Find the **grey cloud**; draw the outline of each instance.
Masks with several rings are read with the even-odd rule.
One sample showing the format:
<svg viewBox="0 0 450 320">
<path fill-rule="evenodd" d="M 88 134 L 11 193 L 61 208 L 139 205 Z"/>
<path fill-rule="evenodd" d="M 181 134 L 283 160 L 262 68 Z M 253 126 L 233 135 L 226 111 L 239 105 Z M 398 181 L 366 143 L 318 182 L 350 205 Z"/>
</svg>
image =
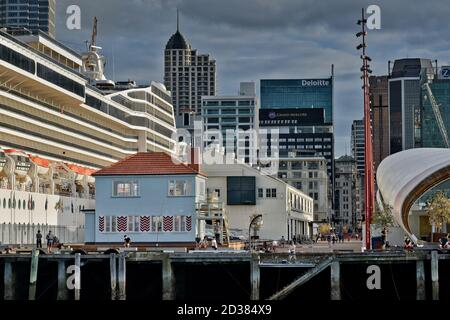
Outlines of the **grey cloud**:
<svg viewBox="0 0 450 320">
<path fill-rule="evenodd" d="M 98 0 L 57 0 L 57 38 L 77 50 L 83 50 L 85 40 L 89 39 L 94 15 L 99 18 L 98 41 L 108 59 L 108 75 L 112 77 L 113 64 L 116 79 L 133 78 L 140 82 L 163 81 L 163 48 L 176 27 L 176 8 L 180 8 L 181 30 L 191 44 L 201 52 L 210 53 L 217 61 L 219 94 L 234 94 L 240 81 L 279 77 L 283 78 L 324 77 L 330 75 L 330 65 L 334 63 L 336 72 L 335 91 L 335 112 L 336 156 L 349 151 L 351 121 L 362 117 L 362 96 L 359 75 L 360 61 L 355 48 L 359 41 L 354 35 L 358 28 L 356 24 L 362 8 L 374 3 L 380 5 L 382 30 L 369 30 L 369 44 L 368 51 L 373 60 L 371 64 L 375 74 L 386 74 L 388 61 L 407 56 L 425 57 L 438 60 L 445 64 L 449 63 L 450 39 L 447 34 L 450 27 L 450 2 L 443 0 L 414 1 L 408 0 L 355 1 L 351 0 L 330 1 L 306 0 Z M 82 31 L 70 31 L 65 28 L 65 8 L 72 3 L 80 5 L 82 12 Z"/>
</svg>

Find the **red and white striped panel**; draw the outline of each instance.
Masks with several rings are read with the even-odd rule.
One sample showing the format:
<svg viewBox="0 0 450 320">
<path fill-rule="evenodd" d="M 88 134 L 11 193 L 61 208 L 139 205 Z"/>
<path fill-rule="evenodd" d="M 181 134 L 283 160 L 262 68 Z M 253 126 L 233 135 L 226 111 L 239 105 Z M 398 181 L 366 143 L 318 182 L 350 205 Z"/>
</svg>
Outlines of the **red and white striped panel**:
<svg viewBox="0 0 450 320">
<path fill-rule="evenodd" d="M 186 219 L 186 231 L 191 231 L 192 229 L 192 216 L 187 216 Z"/>
<path fill-rule="evenodd" d="M 150 216 L 140 216 L 140 231 L 143 232 L 149 232 L 150 230 Z"/>
<path fill-rule="evenodd" d="M 173 216 L 164 216 L 163 219 L 163 231 L 166 232 L 172 232 L 173 230 Z"/>
<path fill-rule="evenodd" d="M 117 231 L 120 232 L 126 232 L 127 230 L 127 216 L 118 216 L 117 219 Z"/>
<path fill-rule="evenodd" d="M 98 223 L 99 232 L 104 232 L 105 230 L 105 217 L 103 216 L 99 216 L 99 225 Z"/>
</svg>

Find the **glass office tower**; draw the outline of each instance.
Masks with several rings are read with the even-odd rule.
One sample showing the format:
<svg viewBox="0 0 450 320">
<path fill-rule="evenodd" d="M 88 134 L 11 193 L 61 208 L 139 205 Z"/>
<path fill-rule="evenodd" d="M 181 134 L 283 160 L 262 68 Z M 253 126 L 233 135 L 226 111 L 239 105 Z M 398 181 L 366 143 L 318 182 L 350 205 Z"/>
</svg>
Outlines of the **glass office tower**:
<svg viewBox="0 0 450 320">
<path fill-rule="evenodd" d="M 55 38 L 55 10 L 56 0 L 0 0 L 0 27 L 21 28 L 25 28 L 29 30 L 34 34 L 37 34 L 39 30 L 43 31 L 53 38 Z"/>
</svg>

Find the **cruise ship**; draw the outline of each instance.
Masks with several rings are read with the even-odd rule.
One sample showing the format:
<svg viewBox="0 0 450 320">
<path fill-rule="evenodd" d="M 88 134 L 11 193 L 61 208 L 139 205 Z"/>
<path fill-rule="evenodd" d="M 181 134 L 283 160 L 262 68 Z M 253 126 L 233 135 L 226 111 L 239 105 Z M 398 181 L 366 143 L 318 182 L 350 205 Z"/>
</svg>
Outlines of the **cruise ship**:
<svg viewBox="0 0 450 320">
<path fill-rule="evenodd" d="M 33 225 L 82 227 L 83 221 L 82 212 L 83 208 L 92 208 L 95 189 L 92 173 L 136 152 L 153 151 L 173 153 L 175 146 L 173 135 L 176 131 L 171 95 L 162 83 L 152 82 L 147 86 L 138 86 L 134 81 L 114 82 L 106 79 L 104 75 L 104 59 L 93 37 L 86 53 L 79 54 L 41 32 L 35 35 L 0 29 L 0 243 L 22 243 L 15 238 L 21 231 L 8 230 L 8 223 Z M 34 232 L 28 230 L 27 237 Z"/>
</svg>

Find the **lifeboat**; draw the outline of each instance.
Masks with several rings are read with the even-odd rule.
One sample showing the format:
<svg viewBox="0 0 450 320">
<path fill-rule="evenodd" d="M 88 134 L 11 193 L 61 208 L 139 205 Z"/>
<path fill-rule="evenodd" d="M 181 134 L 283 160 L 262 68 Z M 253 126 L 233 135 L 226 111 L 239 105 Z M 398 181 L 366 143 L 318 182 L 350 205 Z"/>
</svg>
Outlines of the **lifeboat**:
<svg viewBox="0 0 450 320">
<path fill-rule="evenodd" d="M 49 160 L 35 156 L 30 155 L 29 157 L 32 162 L 37 166 L 37 173 L 40 175 L 44 175 L 48 173 L 50 169 L 51 163 Z"/>
<path fill-rule="evenodd" d="M 82 181 L 86 174 L 86 169 L 83 167 L 72 164 L 66 164 L 69 169 L 75 173 L 76 173 L 76 175 L 75 179 L 77 182 Z"/>
<path fill-rule="evenodd" d="M 4 150 L 7 155 L 14 159 L 15 163 L 15 174 L 20 177 L 26 177 L 31 166 L 30 160 L 28 155 L 25 153 L 21 151 L 14 149 L 8 149 Z"/>
<path fill-rule="evenodd" d="M 95 180 L 95 178 L 91 175 L 97 171 L 98 170 L 92 169 L 86 169 L 87 181 L 90 184 L 94 184 Z"/>
</svg>

